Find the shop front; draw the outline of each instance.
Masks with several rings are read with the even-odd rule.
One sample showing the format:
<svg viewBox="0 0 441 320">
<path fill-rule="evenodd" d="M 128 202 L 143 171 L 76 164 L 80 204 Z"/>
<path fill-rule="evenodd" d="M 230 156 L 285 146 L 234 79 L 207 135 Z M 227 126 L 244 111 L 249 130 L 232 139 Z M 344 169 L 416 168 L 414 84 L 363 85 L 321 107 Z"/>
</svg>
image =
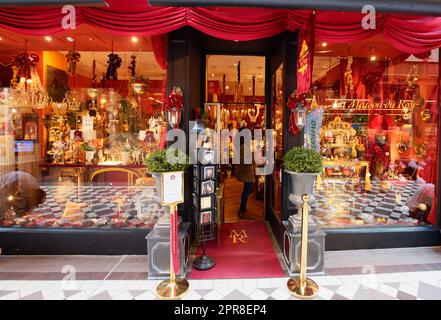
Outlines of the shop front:
<svg viewBox="0 0 441 320">
<path fill-rule="evenodd" d="M 268 143 L 270 129 L 274 134 L 274 169 L 267 174 L 253 174 L 247 210 L 243 210 L 241 197 L 244 180 L 240 167 L 229 162 L 217 164 L 214 185 L 206 185 L 216 191 L 211 222 L 217 222 L 218 230 L 229 230 L 234 242 L 241 235 L 227 225 L 248 220 L 267 221 L 280 247 L 284 246 L 284 224 L 297 210 L 290 199 L 291 179 L 283 169 L 283 155 L 293 147 L 303 145 L 317 150 L 323 158 L 323 169 L 315 185 L 310 214 L 325 233 L 327 250 L 437 245 L 441 244 L 438 181 L 439 174 L 440 72 L 441 18 L 376 14 L 376 29 L 364 29 L 361 22 L 365 15 L 361 13 L 281 9 L 156 7 L 137 0 L 127 8 L 115 0 L 106 8 L 81 7 L 76 9 L 76 29 L 64 29 L 61 23 L 65 15 L 60 8 L 0 8 L 1 69 L 0 132 L 1 215 L 0 246 L 6 254 L 146 254 L 145 239 L 167 210 L 158 203 L 155 179 L 146 170 L 145 161 L 152 152 L 166 147 L 166 131 L 176 126 L 185 132 L 188 155 L 196 147 L 191 144 L 192 120 L 216 132 L 244 128 L 265 131 L 263 147 Z M 185 222 L 195 222 L 195 215 L 196 171 L 188 170 L 185 175 L 185 203 L 179 206 L 179 214 Z M 169 93 L 175 86 L 182 90 L 184 107 L 179 114 L 180 121 L 172 124 L 164 109 Z M 302 62 L 307 52 L 310 77 L 305 95 L 294 94 L 301 85 Z M 227 145 L 216 151 L 230 159 L 231 148 Z M 305 31 L 316 34 L 306 40 Z"/>
</svg>

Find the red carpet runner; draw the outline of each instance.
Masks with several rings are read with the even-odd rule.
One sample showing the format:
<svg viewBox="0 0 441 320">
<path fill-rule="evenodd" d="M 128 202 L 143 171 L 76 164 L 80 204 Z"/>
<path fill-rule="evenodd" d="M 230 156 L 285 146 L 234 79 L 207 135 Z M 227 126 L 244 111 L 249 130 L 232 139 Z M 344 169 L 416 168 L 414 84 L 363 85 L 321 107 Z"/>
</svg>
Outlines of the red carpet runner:
<svg viewBox="0 0 441 320">
<path fill-rule="evenodd" d="M 216 265 L 213 269 L 205 271 L 199 271 L 193 268 L 189 278 L 194 279 L 254 278 L 277 277 L 282 277 L 286 275 L 282 270 L 278 259 L 273 248 L 272 242 L 269 236 L 269 231 L 264 222 L 258 221 L 251 221 L 237 223 L 223 224 L 221 228 L 221 245 L 217 246 L 217 240 L 207 242 L 207 254 L 216 260 Z M 197 256 L 200 256 L 202 249 L 200 245 L 197 252 Z"/>
</svg>

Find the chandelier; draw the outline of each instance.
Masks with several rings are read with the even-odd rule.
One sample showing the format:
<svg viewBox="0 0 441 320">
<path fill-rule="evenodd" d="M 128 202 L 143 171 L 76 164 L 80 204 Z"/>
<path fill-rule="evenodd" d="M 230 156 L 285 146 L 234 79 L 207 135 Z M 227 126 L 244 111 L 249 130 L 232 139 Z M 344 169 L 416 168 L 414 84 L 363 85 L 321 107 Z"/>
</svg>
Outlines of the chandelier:
<svg viewBox="0 0 441 320">
<path fill-rule="evenodd" d="M 36 64 L 38 63 L 39 59 L 37 55 L 25 52 L 19 54 L 13 59 L 12 64 L 14 72 L 13 81 L 11 81 L 12 88 L 11 93 L 11 104 L 17 108 L 30 109 L 43 109 L 47 104 L 49 99 L 47 94 L 43 87 L 39 76 L 36 70 Z M 17 79 L 19 79 L 18 84 Z"/>
</svg>

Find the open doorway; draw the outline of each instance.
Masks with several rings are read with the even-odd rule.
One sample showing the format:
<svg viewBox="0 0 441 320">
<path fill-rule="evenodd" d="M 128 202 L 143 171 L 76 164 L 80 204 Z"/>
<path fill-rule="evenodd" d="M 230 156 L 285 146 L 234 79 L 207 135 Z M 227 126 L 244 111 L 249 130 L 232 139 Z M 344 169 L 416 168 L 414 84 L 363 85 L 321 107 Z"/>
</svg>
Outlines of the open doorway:
<svg viewBox="0 0 441 320">
<path fill-rule="evenodd" d="M 256 129 L 264 130 L 266 126 L 265 107 L 265 56 L 221 55 L 206 55 L 206 85 L 205 98 L 207 115 L 212 126 L 219 132 L 223 129 L 236 129 L 240 132 L 245 129 L 249 129 L 252 141 L 241 144 L 241 148 L 249 148 L 253 151 L 257 147 L 254 133 Z M 220 151 L 230 159 L 229 164 L 221 164 L 221 182 L 223 189 L 223 197 L 224 203 L 222 221 L 226 223 L 233 223 L 242 220 L 265 220 L 264 210 L 265 206 L 264 195 L 265 177 L 256 175 L 255 168 L 257 164 L 253 161 L 251 165 L 243 163 L 243 154 L 240 164 L 233 164 L 232 160 L 234 151 L 232 138 L 230 143 Z"/>
</svg>

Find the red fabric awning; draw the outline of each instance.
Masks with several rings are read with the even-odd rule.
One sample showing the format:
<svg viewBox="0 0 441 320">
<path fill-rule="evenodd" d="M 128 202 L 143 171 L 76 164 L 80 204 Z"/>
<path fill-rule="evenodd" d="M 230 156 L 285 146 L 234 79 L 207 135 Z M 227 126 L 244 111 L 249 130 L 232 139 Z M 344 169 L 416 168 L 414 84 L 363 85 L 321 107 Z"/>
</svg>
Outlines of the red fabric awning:
<svg viewBox="0 0 441 320">
<path fill-rule="evenodd" d="M 269 37 L 285 31 L 297 31 L 304 24 L 311 11 L 259 8 L 216 8 L 150 7 L 145 0 L 124 1 L 120 0 L 108 0 L 109 8 L 94 8 L 80 7 L 76 9 L 77 17 L 77 24 L 87 23 L 92 26 L 104 29 L 114 34 L 141 35 L 152 36 L 167 33 L 185 26 L 190 26 L 209 35 L 226 40 L 238 40 L 243 41 Z M 331 42 L 351 42 L 365 39 L 380 33 L 396 47 L 401 50 L 410 53 L 417 53 L 436 48 L 441 46 L 441 17 L 418 17 L 378 14 L 375 30 L 364 30 L 361 25 L 362 14 L 351 12 L 317 12 L 315 30 L 316 39 Z M 63 31 L 61 24 L 63 15 L 60 8 L 0 8 L 0 28 L 6 28 L 22 34 L 31 35 L 44 35 L 53 34 Z"/>
</svg>

